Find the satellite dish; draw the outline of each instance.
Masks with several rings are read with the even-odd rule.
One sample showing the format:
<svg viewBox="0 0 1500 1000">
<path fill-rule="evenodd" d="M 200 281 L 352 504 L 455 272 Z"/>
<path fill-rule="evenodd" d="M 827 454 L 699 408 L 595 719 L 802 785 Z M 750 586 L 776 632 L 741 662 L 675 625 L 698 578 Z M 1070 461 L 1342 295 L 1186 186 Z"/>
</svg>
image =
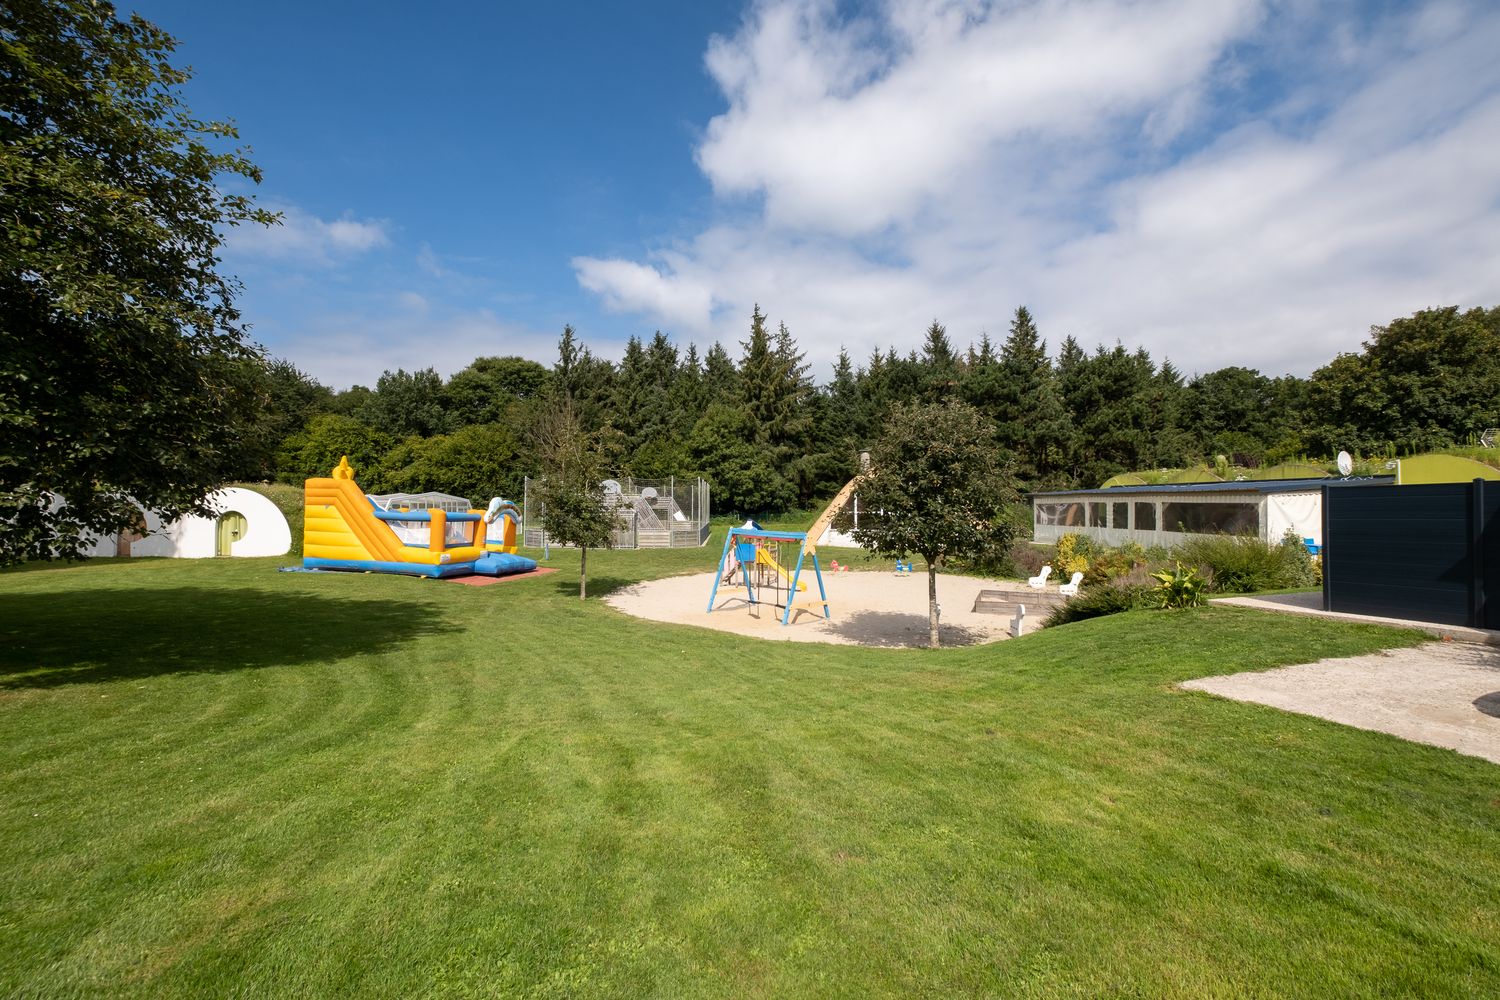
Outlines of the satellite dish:
<svg viewBox="0 0 1500 1000">
<path fill-rule="evenodd" d="M 1352 471 L 1353 466 L 1352 459 L 1348 452 L 1341 450 L 1337 456 L 1337 467 L 1341 475 L 1347 477 Z"/>
</svg>

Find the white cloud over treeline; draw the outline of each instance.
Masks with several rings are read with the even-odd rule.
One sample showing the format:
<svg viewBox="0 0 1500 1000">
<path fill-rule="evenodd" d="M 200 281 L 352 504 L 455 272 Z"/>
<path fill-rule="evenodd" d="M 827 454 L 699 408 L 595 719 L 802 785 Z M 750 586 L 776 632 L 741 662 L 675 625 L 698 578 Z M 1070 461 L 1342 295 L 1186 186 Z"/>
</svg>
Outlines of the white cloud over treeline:
<svg viewBox="0 0 1500 1000">
<path fill-rule="evenodd" d="M 1432 304 L 1500 304 L 1500 11 L 1483 4 L 1427 3 L 1370 14 L 1371 5 L 1239 0 L 1120 0 L 987 3 L 971 0 L 888 0 L 853 16 L 829 0 L 770 0 L 752 6 L 737 33 L 710 41 L 704 62 L 728 106 L 705 126 L 693 155 L 717 196 L 719 218 L 708 227 L 643 250 L 638 259 L 580 256 L 573 261 L 579 282 L 612 310 L 641 315 L 686 339 L 738 339 L 755 302 L 786 323 L 815 359 L 888 344 L 914 345 L 934 317 L 962 344 L 985 330 L 1001 336 L 1016 305 L 1029 304 L 1054 346 L 1064 336 L 1145 347 L 1191 371 L 1242 363 L 1268 371 L 1305 371 L 1358 344 L 1367 327 Z"/>
</svg>

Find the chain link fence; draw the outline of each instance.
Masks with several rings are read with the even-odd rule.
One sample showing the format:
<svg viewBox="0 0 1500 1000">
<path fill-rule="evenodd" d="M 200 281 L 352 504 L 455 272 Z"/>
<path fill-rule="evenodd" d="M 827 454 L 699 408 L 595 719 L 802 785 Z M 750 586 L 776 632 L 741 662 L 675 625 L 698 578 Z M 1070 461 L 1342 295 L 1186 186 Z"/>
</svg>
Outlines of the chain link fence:
<svg viewBox="0 0 1500 1000">
<path fill-rule="evenodd" d="M 708 483 L 701 478 L 636 479 L 623 476 L 604 480 L 602 486 L 616 509 L 616 527 L 612 535 L 611 547 L 619 549 L 701 547 L 709 537 L 710 495 Z M 523 545 L 537 549 L 546 544 L 559 544 L 543 534 L 541 502 L 533 497 L 534 481 L 528 477 L 524 482 L 522 527 Z"/>
</svg>

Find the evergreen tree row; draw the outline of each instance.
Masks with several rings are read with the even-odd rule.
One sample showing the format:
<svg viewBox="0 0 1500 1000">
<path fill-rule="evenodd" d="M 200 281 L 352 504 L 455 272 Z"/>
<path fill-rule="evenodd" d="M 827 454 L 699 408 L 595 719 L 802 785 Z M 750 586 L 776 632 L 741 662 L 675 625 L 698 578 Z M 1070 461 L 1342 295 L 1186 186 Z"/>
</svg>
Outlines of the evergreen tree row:
<svg viewBox="0 0 1500 1000">
<path fill-rule="evenodd" d="M 1250 468 L 1345 449 L 1366 454 L 1405 453 L 1469 442 L 1486 427 L 1500 425 L 1500 309 L 1433 308 L 1374 329 L 1360 354 L 1342 354 L 1304 380 L 1232 366 L 1188 379 L 1167 359 L 1156 362 L 1145 349 L 1099 346 L 1090 351 L 1066 336 L 1053 353 L 1026 307 L 1018 308 L 999 344 L 986 335 L 958 350 L 940 322 L 931 323 L 918 350 L 886 348 L 857 361 L 841 350 L 828 382 L 818 385 L 793 334 L 755 308 L 735 354 L 717 342 L 701 355 L 694 344 L 681 349 L 662 333 L 629 341 L 619 364 L 597 357 L 566 327 L 552 368 L 518 357 L 481 357 L 446 381 L 433 370 L 385 372 L 374 386 L 333 393 L 283 360 L 270 363 L 264 375 L 267 404 L 246 476 L 295 482 L 326 471 L 348 453 L 366 487 L 377 492 L 439 490 L 473 496 L 519 495 L 522 477 L 539 472 L 533 432 L 565 398 L 587 430 L 609 429 L 619 471 L 645 479 L 701 474 L 710 482 L 715 510 L 754 515 L 807 506 L 832 494 L 856 470 L 858 453 L 874 439 L 895 404 L 963 399 L 990 419 L 1024 489 L 1094 486 L 1120 471 L 1213 462 L 1218 455 Z"/>
</svg>

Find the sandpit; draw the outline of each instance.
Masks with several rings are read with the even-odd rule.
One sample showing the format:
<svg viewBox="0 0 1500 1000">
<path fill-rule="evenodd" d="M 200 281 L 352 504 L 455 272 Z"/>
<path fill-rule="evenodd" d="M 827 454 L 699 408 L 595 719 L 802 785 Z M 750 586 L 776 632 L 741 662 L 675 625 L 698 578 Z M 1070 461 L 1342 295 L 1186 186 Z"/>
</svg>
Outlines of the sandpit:
<svg viewBox="0 0 1500 1000">
<path fill-rule="evenodd" d="M 781 610 L 767 606 L 751 609 L 743 586 L 720 586 L 712 613 L 706 611 L 715 576 L 711 572 L 643 582 L 617 592 L 604 599 L 613 607 L 637 617 L 669 623 L 694 625 L 768 640 L 827 643 L 884 647 L 920 647 L 928 645 L 927 576 L 922 570 L 905 577 L 886 571 L 823 573 L 833 618 L 824 619 L 820 609 L 794 607 L 791 624 L 781 625 Z M 940 639 L 944 646 L 975 645 L 1009 637 L 1010 616 L 973 612 L 973 607 L 981 589 L 1016 589 L 1017 584 L 941 573 L 937 578 L 938 600 L 942 610 Z M 818 596 L 814 578 L 801 598 Z M 1038 626 L 1040 619 L 1028 613 L 1027 632 Z"/>
</svg>

